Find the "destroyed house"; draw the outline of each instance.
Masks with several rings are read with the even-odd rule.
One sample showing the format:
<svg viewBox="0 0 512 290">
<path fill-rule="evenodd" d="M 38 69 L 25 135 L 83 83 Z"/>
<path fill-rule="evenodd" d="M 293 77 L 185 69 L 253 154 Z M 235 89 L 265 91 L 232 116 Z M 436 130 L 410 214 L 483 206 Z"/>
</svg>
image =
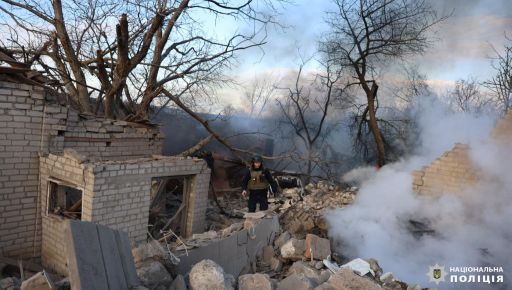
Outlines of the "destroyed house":
<svg viewBox="0 0 512 290">
<path fill-rule="evenodd" d="M 127 233 L 133 246 L 146 241 L 152 215 L 162 215 L 160 211 L 154 212 L 161 195 L 170 187 L 180 205 L 172 225 L 185 237 L 204 230 L 210 170 L 202 159 L 165 156 L 160 155 L 163 138 L 157 126 L 106 119 L 80 113 L 66 98 L 45 85 L 40 75 L 33 71 L 1 66 L 0 71 L 0 256 L 19 258 L 40 258 L 44 267 L 61 274 L 67 274 L 63 236 L 63 223 L 67 218 L 98 223 Z"/>
</svg>

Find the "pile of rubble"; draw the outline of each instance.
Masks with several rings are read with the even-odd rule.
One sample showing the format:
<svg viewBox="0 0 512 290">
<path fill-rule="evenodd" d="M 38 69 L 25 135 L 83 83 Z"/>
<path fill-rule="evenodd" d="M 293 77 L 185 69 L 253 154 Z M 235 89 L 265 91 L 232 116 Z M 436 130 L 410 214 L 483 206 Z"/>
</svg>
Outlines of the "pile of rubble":
<svg viewBox="0 0 512 290">
<path fill-rule="evenodd" d="M 193 235 L 190 239 L 177 241 L 167 244 L 151 243 L 134 250 L 133 254 L 141 281 L 148 289 L 238 289 L 242 290 L 255 289 L 316 289 L 320 290 L 331 289 L 349 290 L 353 289 L 370 290 L 376 289 L 399 290 L 418 290 L 425 289 L 418 285 L 410 285 L 394 278 L 392 273 L 385 273 L 374 259 L 358 259 L 350 260 L 331 249 L 331 241 L 326 238 L 327 227 L 323 216 L 325 212 L 331 209 L 343 207 L 353 202 L 356 195 L 357 188 L 342 190 L 337 186 L 323 182 L 304 187 L 284 189 L 281 196 L 271 199 L 270 209 L 266 212 L 258 212 L 251 214 L 245 214 L 246 219 L 229 224 L 233 219 L 226 217 L 225 222 L 218 222 L 217 227 L 226 226 L 222 229 L 214 228 L 204 233 Z M 238 231 L 249 228 L 257 220 L 273 214 L 277 211 L 283 230 L 257 253 L 255 266 L 241 273 L 237 278 L 228 273 L 217 263 L 205 256 L 203 260 L 195 264 L 185 276 L 172 274 L 172 260 L 168 256 L 184 250 L 203 246 L 231 235 Z M 241 213 L 245 212 L 242 201 L 236 200 Z M 224 205 L 228 201 L 220 200 Z M 155 281 L 161 281 L 156 286 Z"/>
<path fill-rule="evenodd" d="M 356 195 L 357 188 L 342 190 L 337 186 L 323 182 L 302 187 L 284 189 L 280 196 L 270 199 L 269 210 L 264 212 L 247 213 L 246 201 L 238 196 L 225 197 L 211 203 L 207 212 L 209 222 L 208 231 L 194 235 L 187 239 L 182 239 L 170 231 L 159 240 L 140 245 L 132 250 L 137 275 L 142 285 L 133 290 L 167 290 L 238 289 L 242 290 L 257 289 L 282 290 L 288 289 L 347 290 L 357 289 L 372 290 L 382 289 L 391 290 L 422 290 L 421 286 L 408 284 L 395 279 L 392 273 L 384 273 L 375 260 L 358 258 L 351 261 L 331 248 L 331 241 L 327 238 L 327 226 L 323 217 L 327 210 L 343 207 L 353 202 Z M 278 228 L 272 237 L 259 247 L 250 268 L 242 269 L 239 276 L 235 277 L 227 272 L 207 254 L 189 266 L 190 271 L 178 273 L 176 267 L 180 262 L 180 254 L 185 251 L 207 246 L 211 243 L 239 234 L 241 230 L 246 230 L 251 238 L 251 228 L 266 218 L 276 217 L 276 213 L 279 218 Z M 0 279 L 0 290 L 39 289 L 31 287 L 23 287 L 17 278 Z M 69 280 L 64 279 L 51 289 L 69 289 Z M 37 278 L 27 279 L 38 282 L 45 281 L 40 274 Z"/>
<path fill-rule="evenodd" d="M 228 290 L 235 289 L 244 290 L 257 289 L 280 290 L 292 289 L 301 290 L 376 290 L 380 289 L 393 290 L 420 290 L 425 289 L 418 285 L 411 285 L 395 279 L 392 273 L 384 273 L 376 261 L 372 259 L 365 260 L 358 258 L 341 265 L 331 258 L 336 254 L 331 251 L 330 240 L 308 233 L 304 239 L 299 239 L 284 231 L 271 245 L 263 247 L 257 256 L 257 267 L 255 273 L 243 274 L 236 278 L 227 273 L 214 261 L 207 259 L 201 261 L 194 265 L 186 277 L 179 275 L 172 276 L 168 270 L 173 268 L 168 258 L 168 252 L 159 243 L 153 242 L 133 250 L 138 275 L 143 285 L 138 290 L 146 289 L 175 290 L 189 289 L 196 290 L 211 289 Z"/>
<path fill-rule="evenodd" d="M 312 231 L 324 237 L 327 230 L 327 225 L 323 217 L 327 210 L 343 207 L 352 203 L 358 189 L 354 187 L 343 190 L 339 186 L 326 181 L 320 181 L 317 183 L 311 183 L 303 187 L 295 187 L 283 189 L 280 195 L 276 197 L 269 198 L 269 207 L 270 211 L 277 211 L 280 215 L 281 224 L 289 233 L 305 236 L 305 234 Z M 218 231 L 235 223 L 243 222 L 243 218 L 247 212 L 247 200 L 243 198 L 238 190 L 224 194 L 216 200 L 210 199 L 207 211 L 207 227 L 209 231 L 213 230 Z"/>
<path fill-rule="evenodd" d="M 300 188 L 291 188 L 282 190 L 281 202 L 285 202 L 277 209 L 281 212 L 280 221 L 283 228 L 292 234 L 303 237 L 308 233 L 312 232 L 318 235 L 325 237 L 327 232 L 327 225 L 324 216 L 327 211 L 337 208 L 341 208 L 352 203 L 356 197 L 357 188 L 351 188 L 343 190 L 338 186 L 325 181 L 321 181 L 316 184 L 310 183 L 304 189 Z M 276 202 L 276 199 L 272 199 L 271 202 Z"/>
</svg>

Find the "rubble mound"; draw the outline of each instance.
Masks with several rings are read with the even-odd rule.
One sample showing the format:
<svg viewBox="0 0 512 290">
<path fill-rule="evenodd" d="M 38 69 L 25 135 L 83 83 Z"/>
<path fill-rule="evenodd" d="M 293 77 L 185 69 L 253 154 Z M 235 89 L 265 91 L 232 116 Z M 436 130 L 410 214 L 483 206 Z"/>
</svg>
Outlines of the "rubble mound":
<svg viewBox="0 0 512 290">
<path fill-rule="evenodd" d="M 324 216 L 326 212 L 333 209 L 345 207 L 354 201 L 356 194 L 356 188 L 352 188 L 345 190 L 340 189 L 339 186 L 322 181 L 315 184 L 309 183 L 304 189 L 298 188 L 294 188 L 284 189 L 282 195 L 281 199 L 284 203 L 278 208 L 281 212 L 280 222 L 283 228 L 291 234 L 303 237 L 308 233 L 312 232 L 325 238 L 327 231 L 327 225 Z"/>
</svg>

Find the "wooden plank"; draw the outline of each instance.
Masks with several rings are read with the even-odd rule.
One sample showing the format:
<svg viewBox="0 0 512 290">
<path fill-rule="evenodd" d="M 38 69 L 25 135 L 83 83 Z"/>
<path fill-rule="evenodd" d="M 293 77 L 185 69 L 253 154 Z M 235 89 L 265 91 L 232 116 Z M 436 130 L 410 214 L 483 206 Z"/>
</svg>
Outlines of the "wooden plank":
<svg viewBox="0 0 512 290">
<path fill-rule="evenodd" d="M 119 252 L 126 283 L 128 288 L 133 287 L 140 285 L 131 251 L 131 247 L 130 242 L 128 235 L 124 232 L 120 231 L 115 231 L 117 245 Z"/>
<path fill-rule="evenodd" d="M 88 222 L 70 220 L 66 220 L 64 232 L 64 241 L 66 252 L 70 283 L 73 290 L 108 289 L 108 284 L 105 271 L 100 243 L 98 236 L 98 232 L 94 223 Z"/>
<path fill-rule="evenodd" d="M 108 285 L 108 290 L 123 290 L 128 289 L 125 279 L 124 271 L 117 244 L 114 230 L 107 228 L 109 227 L 97 224 L 97 229 L 105 268 Z"/>
</svg>

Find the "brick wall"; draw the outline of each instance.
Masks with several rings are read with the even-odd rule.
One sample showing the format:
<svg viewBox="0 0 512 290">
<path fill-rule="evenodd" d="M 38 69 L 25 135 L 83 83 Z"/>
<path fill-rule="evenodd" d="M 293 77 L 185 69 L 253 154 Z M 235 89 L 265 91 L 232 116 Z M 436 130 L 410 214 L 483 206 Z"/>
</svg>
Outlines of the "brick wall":
<svg viewBox="0 0 512 290">
<path fill-rule="evenodd" d="M 53 138 L 58 135 L 59 130 L 65 129 L 65 119 L 67 108 L 58 106 L 50 111 L 45 101 L 45 91 L 41 88 L 28 85 L 6 82 L 0 82 L 0 255 L 27 257 L 38 256 L 40 251 L 41 224 L 37 213 L 39 157 L 40 152 L 47 152 L 50 145 L 60 146 Z"/>
<path fill-rule="evenodd" d="M 471 161 L 468 146 L 461 144 L 456 144 L 453 149 L 445 153 L 428 166 L 425 166 L 421 169 L 413 172 L 413 191 L 419 194 L 432 195 L 439 195 L 443 193 L 460 193 L 474 184 L 478 181 L 478 170 Z M 490 137 L 500 142 L 504 142 L 508 144 L 512 144 L 512 111 L 498 122 Z"/>
<path fill-rule="evenodd" d="M 82 220 L 94 222 L 127 232 L 134 245 L 146 241 L 150 202 L 151 182 L 153 177 L 175 176 L 184 177 L 188 181 L 189 189 L 185 198 L 187 205 L 185 209 L 186 217 L 186 225 L 181 236 L 189 236 L 193 233 L 204 232 L 210 171 L 202 159 L 171 157 L 147 158 L 119 161 L 90 161 L 85 157 L 73 150 L 65 149 L 63 155 L 57 155 L 51 154 L 47 157 L 41 157 L 40 165 L 41 183 L 42 241 L 42 249 L 41 254 L 43 266 L 57 273 L 65 275 L 67 271 L 63 239 L 62 217 L 46 213 L 49 178 L 60 180 L 81 189 L 83 193 Z"/>
<path fill-rule="evenodd" d="M 82 190 L 83 196 L 82 203 L 82 220 L 90 220 L 92 208 L 91 199 L 94 187 L 94 176 L 92 167 L 82 163 L 73 155 L 67 153 L 71 151 L 66 150 L 62 156 L 55 155 L 51 154 L 47 157 L 40 157 L 41 197 L 41 205 L 40 209 L 42 220 L 42 236 L 41 259 L 44 267 L 61 274 L 66 274 L 67 272 L 64 244 L 63 226 L 64 218 L 47 212 L 47 205 L 49 178 L 55 179 L 66 182 Z"/>
<path fill-rule="evenodd" d="M 186 215 L 186 227 L 182 233 L 183 236 L 188 236 L 195 232 L 204 232 L 210 172 L 205 162 L 200 159 L 190 158 L 164 157 L 157 159 L 152 158 L 113 162 L 100 162 L 94 164 L 95 183 L 94 187 L 93 206 L 91 221 L 97 222 L 128 233 L 133 242 L 138 243 L 146 240 L 149 214 L 151 185 L 151 181 L 153 177 L 177 176 L 186 178 L 189 185 L 188 195 L 186 199 L 187 204 Z"/>
<path fill-rule="evenodd" d="M 474 167 L 470 159 L 468 146 L 461 144 L 456 144 L 452 150 L 445 152 L 442 156 L 438 158 L 428 166 L 424 166 L 421 170 L 413 171 L 413 190 L 419 194 L 434 195 L 438 195 L 442 193 L 459 193 L 476 182 L 478 179 L 478 172 Z"/>
<path fill-rule="evenodd" d="M 73 148 L 78 152 L 92 158 L 97 158 L 103 160 L 122 160 L 145 157 L 161 153 L 163 135 L 160 134 L 158 129 L 132 123 L 101 118 L 94 118 L 82 116 L 75 111 L 70 111 L 65 135 L 63 138 L 63 148 Z"/>
<path fill-rule="evenodd" d="M 45 156 L 49 153 L 62 154 L 64 148 L 72 148 L 90 158 L 105 160 L 123 160 L 160 154 L 162 137 L 158 129 L 131 123 L 82 116 L 72 109 L 59 104 L 56 99 L 41 87 L 24 84 L 0 81 L 0 255 L 26 258 L 39 256 L 41 252 L 41 213 L 37 211 L 40 197 L 39 166 L 39 156 Z"/>
</svg>

